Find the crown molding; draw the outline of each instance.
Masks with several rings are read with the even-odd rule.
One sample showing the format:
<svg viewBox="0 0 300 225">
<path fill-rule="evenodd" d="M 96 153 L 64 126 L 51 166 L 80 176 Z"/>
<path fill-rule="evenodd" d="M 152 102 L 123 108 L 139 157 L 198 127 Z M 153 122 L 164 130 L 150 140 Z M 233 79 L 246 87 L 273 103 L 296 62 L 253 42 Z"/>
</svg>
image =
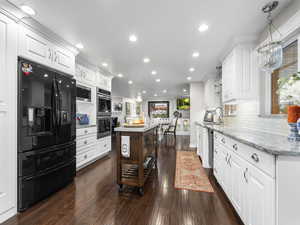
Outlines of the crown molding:
<svg viewBox="0 0 300 225">
<path fill-rule="evenodd" d="M 14 20 L 18 25 L 23 26 L 37 33 L 52 42 L 62 47 L 67 49 L 72 52 L 75 56 L 78 55 L 79 52 L 77 48 L 52 31 L 40 23 L 32 17 L 29 16 L 23 12 L 15 5 L 10 1 L 6 0 L 1 0 L 0 3 L 0 12 L 5 15 Z"/>
</svg>

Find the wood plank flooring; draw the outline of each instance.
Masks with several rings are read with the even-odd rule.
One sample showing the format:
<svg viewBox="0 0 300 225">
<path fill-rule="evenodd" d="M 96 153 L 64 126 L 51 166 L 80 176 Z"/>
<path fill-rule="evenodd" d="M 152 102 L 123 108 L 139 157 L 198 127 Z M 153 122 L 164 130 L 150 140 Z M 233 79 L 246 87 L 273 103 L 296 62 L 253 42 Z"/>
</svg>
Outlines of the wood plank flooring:
<svg viewBox="0 0 300 225">
<path fill-rule="evenodd" d="M 224 194 L 211 175 L 209 176 L 216 193 L 209 193 L 180 190 L 175 190 L 174 185 L 176 151 L 185 150 L 189 150 L 189 137 L 185 136 L 178 136 L 176 146 L 172 145 L 172 140 L 168 141 L 167 146 L 165 141 L 159 146 L 158 170 L 152 174 L 145 187 L 145 195 L 141 198 L 135 189 L 129 188 L 125 188 L 124 193 L 119 193 L 116 183 L 116 155 L 114 151 L 107 157 L 80 171 L 77 176 L 74 182 L 62 190 L 45 200 L 34 206 L 25 212 L 14 217 L 2 225 L 242 225 L 242 223 L 234 211 Z"/>
</svg>

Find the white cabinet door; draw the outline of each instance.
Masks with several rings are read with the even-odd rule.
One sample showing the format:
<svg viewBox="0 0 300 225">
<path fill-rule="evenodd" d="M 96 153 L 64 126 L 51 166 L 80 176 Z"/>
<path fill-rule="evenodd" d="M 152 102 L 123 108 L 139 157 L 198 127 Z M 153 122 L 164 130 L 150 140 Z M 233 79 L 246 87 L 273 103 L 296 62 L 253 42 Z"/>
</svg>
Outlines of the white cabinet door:
<svg viewBox="0 0 300 225">
<path fill-rule="evenodd" d="M 73 54 L 67 50 L 59 47 L 54 47 L 54 54 L 53 58 L 54 68 L 55 68 L 68 74 L 73 75 L 75 74 L 75 58 L 74 54 Z"/>
<path fill-rule="evenodd" d="M 247 225 L 275 225 L 275 180 L 253 166 L 249 164 L 246 169 L 245 178 L 247 185 L 247 196 L 245 200 L 246 202 L 245 206 L 246 210 L 246 215 Z"/>
<path fill-rule="evenodd" d="M 226 151 L 222 148 L 220 148 L 219 151 L 219 171 L 220 180 L 220 184 L 225 192 L 227 191 L 228 186 L 226 186 L 228 182 L 229 181 L 225 181 L 225 180 L 227 176 L 226 173 L 227 175 L 226 169 L 227 171 L 227 159 L 228 155 L 227 151 Z"/>
<path fill-rule="evenodd" d="M 17 149 L 16 111 L 17 101 L 17 76 L 16 72 L 17 64 L 17 27 L 15 23 L 4 16 L 0 13 L 0 138 L 1 142 L 0 159 L 0 224 L 4 220 L 8 218 L 7 214 L 13 210 L 16 212 L 15 208 L 16 206 L 16 187 L 17 175 L 16 171 Z"/>
<path fill-rule="evenodd" d="M 36 33 L 24 27 L 20 26 L 19 31 L 19 55 L 25 58 L 36 62 L 50 67 L 68 74 L 73 75 L 75 74 L 75 55 L 70 51 L 61 47 L 59 47 L 52 43 L 50 41 Z"/>
<path fill-rule="evenodd" d="M 51 66 L 53 57 L 53 51 L 51 47 L 52 47 L 49 41 L 46 39 L 38 35 L 32 31 L 21 26 L 20 25 L 19 38 L 19 55 L 33 61 L 49 66 Z"/>
<path fill-rule="evenodd" d="M 246 161 L 240 158 L 237 154 L 233 153 L 232 153 L 229 160 L 229 164 L 231 169 L 230 179 L 231 177 L 231 186 L 232 190 L 231 195 L 231 201 L 238 214 L 239 214 L 243 221 L 245 221 L 246 214 L 245 210 L 246 186 L 244 179 L 244 174 Z"/>
</svg>

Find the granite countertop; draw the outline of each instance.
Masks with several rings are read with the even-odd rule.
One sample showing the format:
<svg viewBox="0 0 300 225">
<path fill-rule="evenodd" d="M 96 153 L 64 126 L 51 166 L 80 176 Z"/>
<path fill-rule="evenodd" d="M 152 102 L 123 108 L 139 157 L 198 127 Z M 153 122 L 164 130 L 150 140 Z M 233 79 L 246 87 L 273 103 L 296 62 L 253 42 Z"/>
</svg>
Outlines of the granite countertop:
<svg viewBox="0 0 300 225">
<path fill-rule="evenodd" d="M 148 126 L 146 125 L 143 127 L 117 127 L 113 130 L 115 131 L 120 132 L 145 132 L 154 128 L 160 125 L 157 124 L 153 124 Z"/>
<path fill-rule="evenodd" d="M 233 127 L 222 125 L 207 124 L 202 122 L 196 122 L 196 124 L 213 130 L 247 145 L 248 145 L 257 149 L 273 155 L 300 156 L 300 142 L 292 142 L 288 141 L 287 137 L 282 135 L 275 134 L 253 130 Z"/>
<path fill-rule="evenodd" d="M 78 123 L 76 126 L 76 129 L 88 128 L 92 127 L 96 127 L 96 124 L 80 125 Z"/>
</svg>

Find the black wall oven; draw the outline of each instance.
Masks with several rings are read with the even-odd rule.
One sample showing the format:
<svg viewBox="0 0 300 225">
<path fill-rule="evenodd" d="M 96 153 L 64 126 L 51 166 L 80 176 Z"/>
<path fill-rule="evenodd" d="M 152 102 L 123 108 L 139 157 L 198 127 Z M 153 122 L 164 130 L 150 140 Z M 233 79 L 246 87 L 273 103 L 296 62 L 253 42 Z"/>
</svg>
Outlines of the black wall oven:
<svg viewBox="0 0 300 225">
<path fill-rule="evenodd" d="M 101 89 L 97 88 L 97 115 L 100 116 L 110 116 L 111 114 L 111 92 Z"/>
<path fill-rule="evenodd" d="M 103 117 L 97 117 L 97 138 L 99 139 L 104 137 L 112 135 L 111 134 L 111 121 L 112 121 L 110 116 L 107 116 Z"/>
</svg>

